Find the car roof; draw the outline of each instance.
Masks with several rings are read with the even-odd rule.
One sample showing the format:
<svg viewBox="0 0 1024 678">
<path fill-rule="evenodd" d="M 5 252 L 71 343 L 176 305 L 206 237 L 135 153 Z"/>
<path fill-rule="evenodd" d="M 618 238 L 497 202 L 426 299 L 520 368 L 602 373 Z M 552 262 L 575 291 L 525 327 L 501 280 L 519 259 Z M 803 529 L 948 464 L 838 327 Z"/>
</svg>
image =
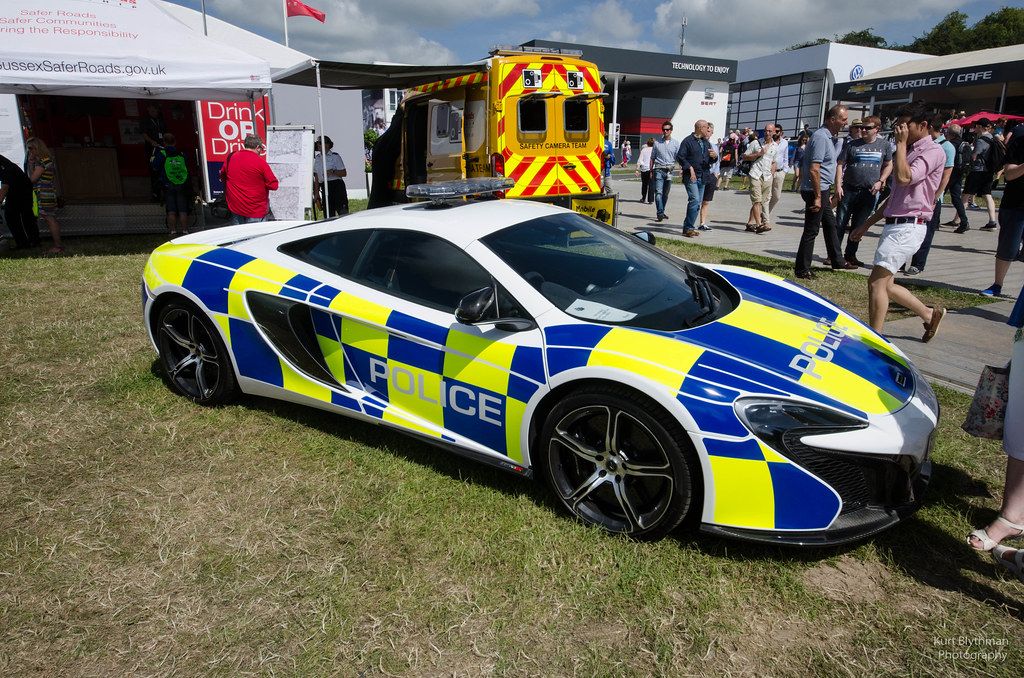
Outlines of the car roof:
<svg viewBox="0 0 1024 678">
<path fill-rule="evenodd" d="M 344 217 L 295 229 L 294 233 L 295 239 L 303 238 L 344 229 L 367 228 L 397 229 L 429 232 L 462 247 L 489 234 L 515 224 L 539 217 L 573 212 L 550 204 L 526 200 L 504 199 L 458 203 L 438 207 L 422 202 L 361 211 Z"/>
</svg>

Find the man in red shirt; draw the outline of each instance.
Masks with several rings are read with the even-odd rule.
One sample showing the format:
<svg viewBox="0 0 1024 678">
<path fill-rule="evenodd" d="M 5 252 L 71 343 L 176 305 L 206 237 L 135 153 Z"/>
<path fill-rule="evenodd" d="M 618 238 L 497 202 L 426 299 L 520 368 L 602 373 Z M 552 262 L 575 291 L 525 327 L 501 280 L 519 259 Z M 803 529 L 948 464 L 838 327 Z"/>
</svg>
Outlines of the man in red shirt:
<svg viewBox="0 0 1024 678">
<path fill-rule="evenodd" d="M 226 187 L 226 198 L 228 207 L 232 214 L 231 224 L 239 224 L 265 221 L 268 213 L 269 191 L 278 189 L 278 180 L 261 154 L 265 147 L 262 138 L 257 135 L 248 135 L 243 141 L 243 150 L 230 155 L 221 169 L 220 176 Z"/>
</svg>

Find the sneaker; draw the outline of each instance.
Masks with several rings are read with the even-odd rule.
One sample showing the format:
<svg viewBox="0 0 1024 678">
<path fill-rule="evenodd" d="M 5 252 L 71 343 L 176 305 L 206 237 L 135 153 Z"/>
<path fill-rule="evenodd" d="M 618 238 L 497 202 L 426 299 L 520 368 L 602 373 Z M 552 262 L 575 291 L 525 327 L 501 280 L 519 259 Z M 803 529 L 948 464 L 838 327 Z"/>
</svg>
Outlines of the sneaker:
<svg viewBox="0 0 1024 678">
<path fill-rule="evenodd" d="M 700 230 L 705 231 L 711 231 L 713 227 L 711 227 L 706 224 L 703 223 L 698 226 L 699 231 Z"/>
<path fill-rule="evenodd" d="M 997 229 L 998 225 L 995 221 L 990 221 L 984 226 L 978 230 L 985 231 L 993 231 Z"/>
<path fill-rule="evenodd" d="M 981 294 L 987 296 L 993 297 L 1001 295 L 1001 285 L 993 284 L 988 288 L 982 291 Z"/>
<path fill-rule="evenodd" d="M 923 270 L 915 266 L 911 266 L 905 270 L 905 275 L 911 276 L 918 275 Z"/>
<path fill-rule="evenodd" d="M 962 223 L 959 227 L 955 229 L 954 233 L 961 234 L 966 232 L 971 229 L 967 223 Z"/>
</svg>

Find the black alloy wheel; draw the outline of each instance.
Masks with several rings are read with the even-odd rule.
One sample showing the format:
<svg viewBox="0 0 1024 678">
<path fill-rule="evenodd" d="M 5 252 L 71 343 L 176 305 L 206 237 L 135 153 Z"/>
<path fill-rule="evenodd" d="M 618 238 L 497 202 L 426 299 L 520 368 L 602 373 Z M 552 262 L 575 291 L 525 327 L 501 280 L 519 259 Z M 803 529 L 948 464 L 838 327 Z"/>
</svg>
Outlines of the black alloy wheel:
<svg viewBox="0 0 1024 678">
<path fill-rule="evenodd" d="M 232 365 L 225 347 L 211 321 L 193 304 L 183 301 L 171 301 L 159 311 L 156 329 L 157 344 L 162 365 L 174 390 L 200 404 L 213 405 L 228 402 L 236 396 L 238 391 Z"/>
<path fill-rule="evenodd" d="M 554 407 L 546 420 L 540 441 L 543 473 L 563 506 L 582 521 L 610 532 L 642 539 L 659 539 L 679 525 L 690 510 L 694 495 L 694 470 L 699 468 L 695 455 L 680 426 L 661 408 L 646 398 L 626 388 L 609 385 L 588 388 L 571 394 Z"/>
</svg>

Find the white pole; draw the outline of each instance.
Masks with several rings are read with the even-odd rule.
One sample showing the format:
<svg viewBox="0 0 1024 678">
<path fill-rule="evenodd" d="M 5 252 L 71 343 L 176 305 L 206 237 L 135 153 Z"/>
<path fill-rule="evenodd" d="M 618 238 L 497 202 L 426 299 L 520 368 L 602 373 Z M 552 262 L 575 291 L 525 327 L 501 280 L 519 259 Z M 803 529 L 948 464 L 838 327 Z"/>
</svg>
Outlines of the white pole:
<svg viewBox="0 0 1024 678">
<path fill-rule="evenodd" d="M 325 218 L 330 214 L 329 207 L 329 196 L 327 184 L 326 154 L 327 150 L 324 138 L 325 137 L 322 107 L 322 93 L 319 61 L 315 61 L 316 86 L 318 106 L 320 137 L 321 159 L 321 176 L 323 177 L 324 205 Z"/>
<path fill-rule="evenodd" d="M 282 0 L 283 17 L 284 21 L 284 26 L 285 46 L 288 47 L 289 45 L 288 37 L 287 18 L 288 18 L 287 11 L 287 0 Z"/>
</svg>

